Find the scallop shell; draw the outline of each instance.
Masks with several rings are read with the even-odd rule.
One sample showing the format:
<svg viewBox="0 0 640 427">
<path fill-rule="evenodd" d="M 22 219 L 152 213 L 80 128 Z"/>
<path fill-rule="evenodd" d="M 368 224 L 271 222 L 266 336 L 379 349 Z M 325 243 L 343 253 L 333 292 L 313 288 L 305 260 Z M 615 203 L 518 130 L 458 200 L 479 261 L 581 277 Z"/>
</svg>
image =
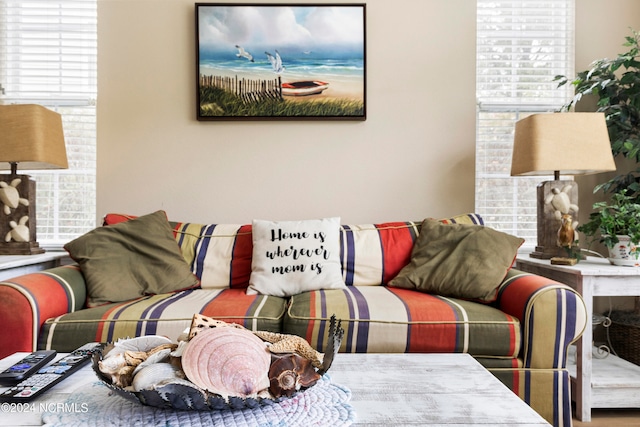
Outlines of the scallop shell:
<svg viewBox="0 0 640 427">
<path fill-rule="evenodd" d="M 264 343 L 249 330 L 231 327 L 224 327 L 203 330 L 190 340 L 182 356 L 182 367 L 188 379 L 198 386 L 211 392 L 224 396 L 235 396 L 243 398 L 253 396 L 269 386 L 268 372 L 270 364 L 270 355 Z"/>
<path fill-rule="evenodd" d="M 180 371 L 169 363 L 157 363 L 145 367 L 138 372 L 134 377 L 132 383 L 132 387 L 134 391 L 140 391 L 146 389 L 153 389 L 158 384 L 171 379 L 179 378 L 179 373 Z"/>
</svg>

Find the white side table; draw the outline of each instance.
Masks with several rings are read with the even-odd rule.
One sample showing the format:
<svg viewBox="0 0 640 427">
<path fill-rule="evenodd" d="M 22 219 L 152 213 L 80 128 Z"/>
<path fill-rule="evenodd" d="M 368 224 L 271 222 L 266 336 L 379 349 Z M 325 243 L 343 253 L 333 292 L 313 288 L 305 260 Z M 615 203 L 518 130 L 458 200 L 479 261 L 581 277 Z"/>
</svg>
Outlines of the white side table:
<svg viewBox="0 0 640 427">
<path fill-rule="evenodd" d="M 48 251 L 42 254 L 28 255 L 0 255 L 0 280 L 6 280 L 21 275 L 55 267 L 69 263 L 70 259 L 65 251 Z"/>
<path fill-rule="evenodd" d="M 576 403 L 576 415 L 579 420 L 587 422 L 591 420 L 591 408 L 615 408 L 640 407 L 640 368 L 633 364 L 623 361 L 612 355 L 597 364 L 600 372 L 593 372 L 592 348 L 593 334 L 592 328 L 593 300 L 595 296 L 640 296 L 640 268 L 632 267 L 613 266 L 606 259 L 590 257 L 573 266 L 551 265 L 549 260 L 531 258 L 527 255 L 518 255 L 516 262 L 516 269 L 526 272 L 537 274 L 570 286 L 582 295 L 586 306 L 587 316 L 587 324 L 582 338 L 578 341 L 576 363 L 576 378 L 572 380 L 574 399 Z M 606 364 L 609 368 L 599 369 Z"/>
</svg>

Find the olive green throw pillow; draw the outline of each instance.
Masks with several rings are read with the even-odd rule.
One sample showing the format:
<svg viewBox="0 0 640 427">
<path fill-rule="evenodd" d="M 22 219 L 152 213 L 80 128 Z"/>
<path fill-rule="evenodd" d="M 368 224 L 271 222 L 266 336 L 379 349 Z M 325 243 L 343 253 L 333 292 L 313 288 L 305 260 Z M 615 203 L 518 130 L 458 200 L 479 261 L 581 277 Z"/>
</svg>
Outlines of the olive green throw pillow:
<svg viewBox="0 0 640 427">
<path fill-rule="evenodd" d="M 79 264 L 87 284 L 88 306 L 95 306 L 111 302 L 128 301 L 145 295 L 165 293 L 194 287 L 199 284 L 197 277 L 193 275 L 182 255 L 164 211 L 157 212 L 117 224 L 97 228 L 68 243 L 64 247 L 73 259 Z"/>
<path fill-rule="evenodd" d="M 389 286 L 416 290 L 439 295 L 490 302 L 497 298 L 497 289 L 511 267 L 518 249 L 525 240 L 484 226 L 465 224 L 443 224 L 439 221 L 427 219 L 423 222 L 419 236 L 413 248 L 410 263 L 402 269 L 396 277 L 389 282 Z"/>
</svg>

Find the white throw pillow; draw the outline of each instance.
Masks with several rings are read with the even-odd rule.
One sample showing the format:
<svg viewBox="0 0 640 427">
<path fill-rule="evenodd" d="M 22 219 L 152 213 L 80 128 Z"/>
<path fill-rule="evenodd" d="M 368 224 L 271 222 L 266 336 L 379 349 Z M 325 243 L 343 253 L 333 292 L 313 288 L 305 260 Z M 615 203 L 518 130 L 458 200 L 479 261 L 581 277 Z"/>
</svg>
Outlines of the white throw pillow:
<svg viewBox="0 0 640 427">
<path fill-rule="evenodd" d="M 307 291 L 323 289 L 338 289 L 346 287 L 342 275 L 340 260 L 340 217 L 314 220 L 294 221 L 275 221 L 254 220 L 252 224 L 253 247 L 251 276 L 247 294 L 263 294 L 283 297 L 295 295 Z"/>
</svg>

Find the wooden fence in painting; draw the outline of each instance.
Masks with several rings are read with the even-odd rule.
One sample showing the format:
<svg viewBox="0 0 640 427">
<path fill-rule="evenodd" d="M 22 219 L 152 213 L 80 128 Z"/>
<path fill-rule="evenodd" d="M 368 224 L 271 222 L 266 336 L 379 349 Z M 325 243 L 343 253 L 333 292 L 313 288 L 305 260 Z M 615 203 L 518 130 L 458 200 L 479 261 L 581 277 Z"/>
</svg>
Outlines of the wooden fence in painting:
<svg viewBox="0 0 640 427">
<path fill-rule="evenodd" d="M 232 93 L 241 98 L 245 103 L 260 102 L 269 99 L 275 99 L 282 100 L 281 77 L 271 80 L 260 80 L 240 79 L 236 76 L 232 77 L 212 76 L 200 75 L 200 87 L 215 87 Z"/>
</svg>

